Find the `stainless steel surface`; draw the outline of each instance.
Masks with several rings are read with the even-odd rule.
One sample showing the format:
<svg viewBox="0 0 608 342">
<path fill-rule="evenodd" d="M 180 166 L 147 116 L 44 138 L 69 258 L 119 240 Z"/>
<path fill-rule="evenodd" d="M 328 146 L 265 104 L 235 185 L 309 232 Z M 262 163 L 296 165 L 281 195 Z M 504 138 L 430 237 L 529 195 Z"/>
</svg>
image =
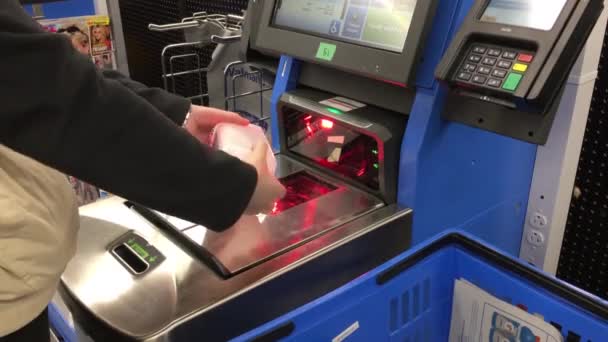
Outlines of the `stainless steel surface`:
<svg viewBox="0 0 608 342">
<path fill-rule="evenodd" d="M 192 28 L 199 27 L 200 23 L 197 21 L 183 21 L 185 22 L 166 24 L 161 25 L 157 24 L 149 24 L 148 29 L 152 31 L 160 32 L 164 32 L 174 30 L 182 30 L 188 28 Z"/>
<path fill-rule="evenodd" d="M 306 242 L 334 228 L 383 206 L 382 202 L 376 198 L 366 193 L 348 186 L 341 182 L 327 180 L 327 176 L 322 176 L 304 168 L 304 166 L 286 157 L 277 156 L 277 177 L 282 178 L 305 170 L 310 174 L 336 187 L 334 191 L 275 215 L 243 216 L 229 231 L 222 233 L 217 233 L 200 226 L 182 221 L 178 223 L 179 228 L 193 243 L 206 249 L 218 259 L 228 271 L 234 274 Z"/>
<path fill-rule="evenodd" d="M 318 255 L 345 243 L 345 239 L 350 239 L 376 229 L 390 220 L 409 213 L 394 206 L 385 207 L 339 228 L 309 243 L 228 280 L 222 280 L 206 267 L 192 258 L 151 225 L 124 206 L 122 199 L 113 197 L 83 208 L 79 241 L 79 251 L 67 268 L 62 280 L 70 293 L 100 320 L 122 333 L 143 341 L 161 340 L 172 329 L 188 320 L 197 319 L 206 312 L 282 274 L 290 271 Z M 144 277 L 136 279 L 107 252 L 108 245 L 131 229 L 135 230 L 165 254 L 167 260 L 155 270 Z M 245 240 L 246 236 L 233 235 L 230 242 L 236 244 Z"/>
<path fill-rule="evenodd" d="M 66 269 L 62 281 L 71 296 L 81 303 L 99 319 L 123 334 L 145 341 L 159 341 L 167 339 L 169 331 L 189 320 L 203 320 L 206 313 L 260 286 L 358 238 L 380 229 L 385 225 L 410 213 L 395 206 L 382 207 L 334 228 L 317 238 L 224 281 L 207 267 L 187 254 L 181 247 L 168 238 L 150 223 L 129 209 L 121 198 L 113 197 L 81 208 L 81 226 L 78 252 Z M 135 277 L 111 256 L 107 249 L 111 244 L 130 230 L 135 231 L 162 252 L 166 259 L 161 265 L 142 277 Z M 251 260 L 251 254 L 261 247 L 259 243 L 273 240 L 272 236 L 275 232 L 246 229 L 244 225 L 242 229 L 232 229 L 217 239 L 225 249 L 217 251 L 230 265 L 242 265 L 242 260 Z M 285 237 L 294 236 L 301 232 L 301 226 L 288 222 L 283 222 L 290 227 L 276 235 Z M 291 163 L 280 163 L 279 172 L 288 173 L 297 171 L 301 166 Z M 324 202 L 318 208 L 325 212 L 332 203 Z M 368 201 L 363 195 L 360 200 Z"/>
<path fill-rule="evenodd" d="M 226 36 L 227 37 L 222 36 L 212 35 L 210 40 L 214 43 L 221 44 L 228 44 L 240 41 L 241 37 L 240 35 Z"/>
<path fill-rule="evenodd" d="M 236 32 L 240 32 L 244 18 L 243 16 L 215 14 L 208 14 L 205 11 L 196 13 L 191 17 L 182 18 L 181 22 L 165 24 L 156 24 L 152 23 L 148 25 L 148 29 L 152 31 L 161 32 L 176 30 L 181 30 L 196 29 L 204 32 L 199 36 L 206 36 L 211 37 L 205 32 L 216 32 L 215 34 L 222 37 L 225 36 L 232 36 Z M 209 30 L 208 26 L 212 26 L 213 28 Z M 208 40 L 211 38 L 205 38 Z"/>
</svg>

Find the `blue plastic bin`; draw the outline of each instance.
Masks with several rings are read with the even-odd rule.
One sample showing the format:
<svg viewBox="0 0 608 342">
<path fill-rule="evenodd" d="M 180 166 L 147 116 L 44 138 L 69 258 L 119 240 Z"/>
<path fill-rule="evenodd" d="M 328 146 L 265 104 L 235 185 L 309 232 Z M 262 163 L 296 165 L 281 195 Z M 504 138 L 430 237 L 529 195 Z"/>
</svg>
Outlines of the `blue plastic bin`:
<svg viewBox="0 0 608 342">
<path fill-rule="evenodd" d="M 515 305 L 524 305 L 532 313 L 538 313 L 561 330 L 567 342 L 581 341 L 608 342 L 608 303 L 545 274 L 488 247 L 470 236 L 452 232 L 443 234 L 428 244 L 412 250 L 345 286 L 325 296 L 232 341 L 303 341 L 307 342 L 326 341 L 342 341 L 335 338 L 350 328 L 355 331 L 342 340 L 348 342 L 363 341 L 367 342 L 386 341 L 414 342 L 423 341 L 448 341 L 454 282 L 458 278 L 466 279 L 496 296 Z"/>
</svg>

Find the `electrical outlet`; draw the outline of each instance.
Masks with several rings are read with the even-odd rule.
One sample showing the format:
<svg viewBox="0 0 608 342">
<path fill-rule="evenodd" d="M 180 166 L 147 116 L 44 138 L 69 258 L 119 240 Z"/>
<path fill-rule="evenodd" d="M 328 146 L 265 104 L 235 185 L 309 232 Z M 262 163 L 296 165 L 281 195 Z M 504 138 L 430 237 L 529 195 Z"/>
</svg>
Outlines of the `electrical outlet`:
<svg viewBox="0 0 608 342">
<path fill-rule="evenodd" d="M 530 230 L 527 236 L 527 240 L 531 245 L 536 246 L 540 246 L 544 245 L 545 239 L 543 233 L 537 230 Z"/>
<path fill-rule="evenodd" d="M 531 215 L 530 220 L 530 224 L 535 228 L 539 229 L 543 229 L 547 227 L 548 225 L 548 220 L 546 216 L 538 212 L 536 212 Z"/>
</svg>

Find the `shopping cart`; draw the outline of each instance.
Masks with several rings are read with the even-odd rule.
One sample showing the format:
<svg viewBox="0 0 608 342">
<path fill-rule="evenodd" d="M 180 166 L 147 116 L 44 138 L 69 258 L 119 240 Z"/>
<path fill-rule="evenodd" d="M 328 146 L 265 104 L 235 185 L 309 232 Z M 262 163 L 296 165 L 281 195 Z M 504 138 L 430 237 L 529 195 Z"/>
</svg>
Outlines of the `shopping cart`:
<svg viewBox="0 0 608 342">
<path fill-rule="evenodd" d="M 562 332 L 567 342 L 608 342 L 608 302 L 588 294 L 493 249 L 472 237 L 458 232 L 448 232 L 425 244 L 414 249 L 339 289 L 251 332 L 232 341 L 306 341 L 366 342 L 387 341 L 416 342 L 429 341 L 448 341 L 450 325 L 454 283 L 455 279 L 465 279 L 501 299 L 540 315 Z M 321 278 L 309 281 L 323 281 Z"/>
<path fill-rule="evenodd" d="M 181 22 L 160 25 L 150 24 L 149 29 L 156 32 L 183 31 L 184 42 L 165 46 L 161 53 L 162 78 L 164 89 L 173 93 L 179 93 L 177 83 L 186 84 L 188 94 L 182 94 L 197 104 L 208 104 L 212 106 L 236 112 L 268 132 L 270 120 L 270 98 L 274 76 L 274 70 L 255 62 L 240 60 L 243 55 L 241 41 L 246 17 L 237 15 L 209 14 L 205 12 L 199 12 L 181 20 Z"/>
</svg>

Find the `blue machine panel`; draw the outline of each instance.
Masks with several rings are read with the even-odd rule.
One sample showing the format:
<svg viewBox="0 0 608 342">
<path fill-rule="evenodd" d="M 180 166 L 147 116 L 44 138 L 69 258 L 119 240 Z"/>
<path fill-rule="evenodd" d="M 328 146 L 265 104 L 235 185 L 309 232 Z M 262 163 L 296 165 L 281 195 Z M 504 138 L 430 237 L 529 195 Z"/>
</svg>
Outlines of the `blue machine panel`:
<svg viewBox="0 0 608 342">
<path fill-rule="evenodd" d="M 442 120 L 441 114 L 445 100 L 445 90 L 435 83 L 430 89 L 422 89 L 428 82 L 420 82 L 415 103 L 411 113 L 402 148 L 399 193 L 399 202 L 414 209 L 413 244 L 419 243 L 448 228 L 461 228 L 472 233 L 513 255 L 518 255 L 537 149 L 534 145 Z M 432 77 L 434 69 L 450 41 L 442 39 L 447 34 L 450 39 L 463 21 L 474 1 L 470 0 L 451 1 L 442 0 L 425 56 L 432 62 L 432 67 L 423 62 L 419 78 Z"/>
<path fill-rule="evenodd" d="M 271 102 L 271 129 L 273 150 L 278 151 L 280 148 L 280 140 L 278 128 L 278 121 L 277 106 L 283 93 L 295 89 L 297 85 L 297 81 L 299 77 L 300 64 L 301 63 L 290 57 L 286 56 L 282 56 L 280 59 L 279 66 L 277 70 L 277 74 L 273 88 L 273 92 Z"/>
</svg>

